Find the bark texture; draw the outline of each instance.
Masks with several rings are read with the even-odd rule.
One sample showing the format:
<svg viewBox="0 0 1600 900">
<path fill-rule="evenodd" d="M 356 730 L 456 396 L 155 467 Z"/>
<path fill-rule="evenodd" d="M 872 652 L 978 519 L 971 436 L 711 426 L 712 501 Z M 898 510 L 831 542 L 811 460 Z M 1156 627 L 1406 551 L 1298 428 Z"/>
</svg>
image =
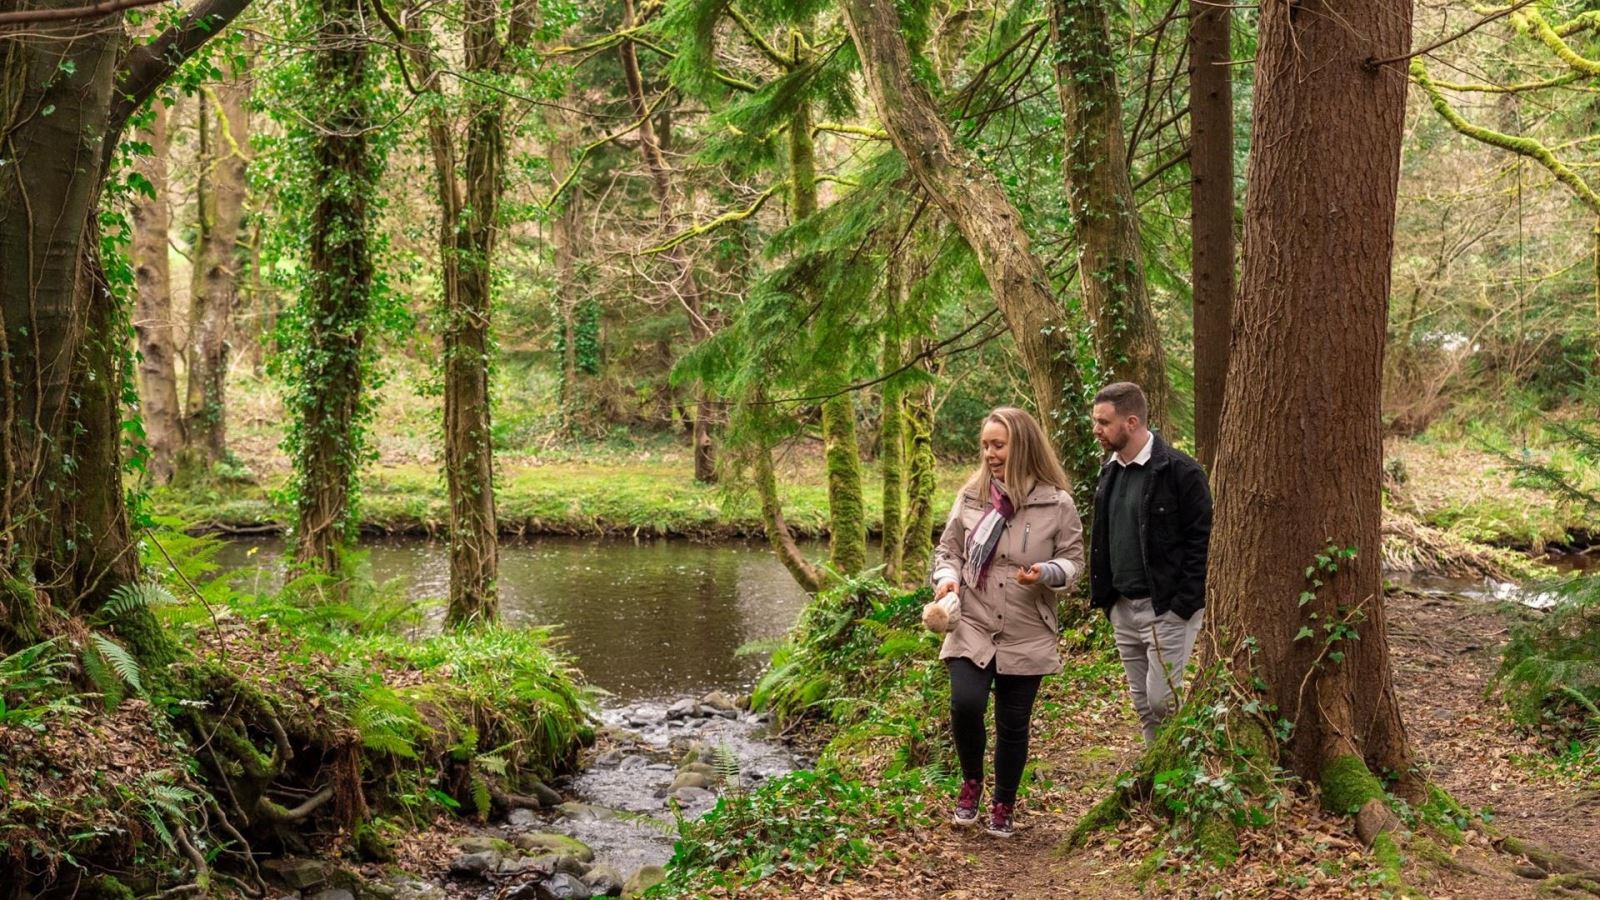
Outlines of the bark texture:
<svg viewBox="0 0 1600 900">
<path fill-rule="evenodd" d="M 905 410 L 909 464 L 905 524 L 901 563 L 902 583 L 919 585 L 924 582 L 931 570 L 934 530 L 940 526 L 934 504 L 937 490 L 936 463 L 932 441 L 934 410 L 934 383 L 931 377 L 925 383 L 909 392 L 905 398 Z M 930 341 L 924 340 L 916 349 L 920 351 L 930 350 Z"/>
<path fill-rule="evenodd" d="M 184 444 L 181 408 L 177 391 L 176 346 L 173 330 L 169 243 L 171 213 L 168 204 L 168 110 L 165 102 L 155 101 L 149 126 L 137 129 L 136 138 L 149 144 L 151 152 L 139 167 L 153 188 L 154 197 L 140 197 L 131 210 L 134 228 L 133 255 L 136 285 L 135 334 L 140 359 L 138 364 L 140 409 L 149 456 L 146 469 L 152 484 L 167 485 L 174 477 L 177 453 Z"/>
<path fill-rule="evenodd" d="M 0 646 L 11 647 L 38 639 L 46 616 L 93 611 L 118 586 L 136 577 L 138 562 L 126 513 L 120 476 L 122 363 L 127 320 L 107 286 L 100 263 L 96 206 L 115 145 L 132 115 L 175 68 L 242 10 L 249 0 L 207 0 L 149 45 L 118 56 L 123 34 L 121 14 L 25 26 L 0 38 L 0 111 L 0 152 L 10 174 L 0 180 Z M 76 7 L 76 0 L 41 0 L 29 6 L 43 10 Z"/>
<path fill-rule="evenodd" d="M 361 0 L 321 0 L 313 73 L 319 89 L 311 99 L 311 119 L 321 124 L 312 149 L 312 207 L 309 230 L 309 277 L 304 355 L 291 405 L 298 416 L 296 560 L 302 565 L 331 574 L 340 571 L 339 553 L 356 535 L 352 505 L 360 461 L 359 419 L 364 407 L 364 354 L 372 296 L 373 268 L 369 238 L 372 217 L 369 203 L 382 164 L 373 159 L 366 134 L 372 119 L 367 93 L 369 41 L 364 31 Z"/>
<path fill-rule="evenodd" d="M 1216 529 L 1212 537 L 1207 599 L 1222 646 L 1241 676 L 1260 675 L 1278 715 L 1294 724 L 1283 764 L 1326 789 L 1356 770 L 1407 774 L 1411 759 L 1392 683 L 1380 574 L 1381 380 L 1406 79 L 1399 69 L 1370 70 L 1364 60 L 1400 56 L 1410 47 L 1410 5 L 1377 0 L 1274 2 L 1262 5 L 1240 290 L 1221 438 L 1215 465 Z M 1331 544 L 1359 554 L 1330 572 L 1316 560 Z M 1340 639 L 1342 626 L 1360 635 Z M 1254 653 L 1242 641 L 1254 637 Z"/>
<path fill-rule="evenodd" d="M 1121 98 L 1105 0 L 1051 0 L 1050 27 L 1056 50 L 1055 71 L 1065 131 L 1064 176 L 1078 242 L 1078 271 L 1084 304 L 1090 318 L 1102 381 L 1132 381 L 1142 386 L 1149 401 L 1149 424 L 1165 426 L 1171 394 L 1160 333 L 1146 283 L 1137 207 L 1129 174 Z"/>
<path fill-rule="evenodd" d="M 246 180 L 249 128 L 247 107 L 249 88 L 243 72 L 235 72 L 212 90 L 203 91 L 198 98 L 200 173 L 197 185 L 197 223 L 187 354 L 188 375 L 184 431 L 186 464 L 203 473 L 226 456 L 226 385 L 230 346 L 228 340 L 232 315 L 239 293 L 240 279 L 247 261 L 246 249 L 240 241 L 248 186 Z"/>
<path fill-rule="evenodd" d="M 1192 297 L 1195 444 L 1197 460 L 1210 471 L 1214 461 L 1231 343 L 1236 251 L 1234 224 L 1233 100 L 1231 86 L 1231 8 L 1205 0 L 1189 0 L 1191 228 L 1193 290 Z"/>
<path fill-rule="evenodd" d="M 993 174 L 955 139 L 925 87 L 918 80 L 893 0 L 848 0 L 845 7 L 848 26 L 860 56 L 867 87 L 880 119 L 921 187 L 971 246 L 1015 342 L 1032 389 L 1035 408 L 1079 487 L 1091 483 L 1098 464 L 1085 406 L 1087 399 L 1075 355 L 1075 342 L 1016 209 Z"/>
</svg>

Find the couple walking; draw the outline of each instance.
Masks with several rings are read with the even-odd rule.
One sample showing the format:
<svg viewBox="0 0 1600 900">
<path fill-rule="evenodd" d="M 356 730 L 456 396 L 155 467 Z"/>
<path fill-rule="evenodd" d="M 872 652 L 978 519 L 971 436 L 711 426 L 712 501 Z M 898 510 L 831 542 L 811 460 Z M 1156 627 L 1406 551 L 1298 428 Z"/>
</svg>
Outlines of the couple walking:
<svg viewBox="0 0 1600 900">
<path fill-rule="evenodd" d="M 957 496 L 934 558 L 935 603 L 924 613 L 932 628 L 943 620 L 949 629 L 940 652 L 951 677 L 951 727 L 964 779 L 953 816 L 956 825 L 977 826 L 983 783 L 988 696 L 995 696 L 994 794 L 985 829 L 996 836 L 1011 836 L 1016 794 L 1027 758 L 1031 712 L 1043 676 L 1059 672 L 1057 594 L 1070 588 L 1084 572 L 1083 530 L 1064 471 L 1038 422 L 1025 411 L 1004 406 L 985 417 L 980 434 L 981 464 Z M 1092 414 L 1096 439 L 1109 453 L 1097 482 L 1089 560 L 1091 606 L 1108 614 L 1146 744 L 1175 707 L 1184 669 L 1204 617 L 1204 580 L 1213 507 L 1205 473 L 1192 458 L 1167 444 L 1147 427 L 1147 400 L 1137 384 L 1110 384 L 1095 396 Z"/>
</svg>

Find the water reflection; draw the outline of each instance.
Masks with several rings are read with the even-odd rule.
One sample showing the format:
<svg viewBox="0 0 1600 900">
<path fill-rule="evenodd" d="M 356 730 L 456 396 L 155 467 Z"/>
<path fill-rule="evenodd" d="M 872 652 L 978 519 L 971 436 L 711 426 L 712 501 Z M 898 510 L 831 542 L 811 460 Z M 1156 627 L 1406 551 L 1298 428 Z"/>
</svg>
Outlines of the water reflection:
<svg viewBox="0 0 1600 900">
<path fill-rule="evenodd" d="M 616 703 L 673 698 L 715 689 L 744 691 L 759 677 L 765 656 L 734 657 L 736 648 L 750 641 L 779 636 L 793 624 L 807 597 L 764 545 L 545 538 L 502 543 L 500 594 L 506 623 L 559 626 L 562 643 L 591 683 L 611 693 Z M 443 544 L 411 538 L 363 542 L 377 580 L 402 579 L 412 597 L 443 597 L 448 591 L 448 558 Z M 281 541 L 233 541 L 218 560 L 230 568 L 258 565 L 280 566 Z"/>
</svg>

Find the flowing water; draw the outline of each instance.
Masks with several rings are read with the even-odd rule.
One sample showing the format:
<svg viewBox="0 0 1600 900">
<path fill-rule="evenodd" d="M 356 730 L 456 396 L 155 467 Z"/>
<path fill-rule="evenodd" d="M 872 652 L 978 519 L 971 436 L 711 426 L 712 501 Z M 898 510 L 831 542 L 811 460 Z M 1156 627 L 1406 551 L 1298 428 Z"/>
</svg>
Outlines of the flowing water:
<svg viewBox="0 0 1600 900">
<path fill-rule="evenodd" d="M 519 810 L 478 837 L 516 840 L 530 833 L 557 833 L 581 840 L 595 852 L 595 861 L 624 878 L 642 868 L 666 863 L 672 852 L 675 807 L 688 817 L 705 812 L 730 785 L 745 789 L 803 764 L 785 746 L 766 737 L 762 718 L 730 707 L 727 697 L 748 692 L 760 675 L 767 655 L 736 653 L 746 643 L 782 636 L 794 623 L 808 598 L 765 546 L 756 544 L 542 538 L 501 543 L 499 588 L 505 624 L 554 626 L 561 646 L 592 685 L 605 691 L 600 716 L 607 738 L 581 771 L 553 785 L 571 800 L 559 810 Z M 361 544 L 372 576 L 415 599 L 447 595 L 448 557 L 444 544 L 417 539 L 382 539 Z M 526 857 L 505 856 L 486 872 L 457 879 L 468 896 L 586 896 L 570 872 L 543 872 Z M 281 580 L 283 544 L 279 539 L 231 541 L 217 559 L 226 569 L 258 569 L 267 588 Z M 402 896 L 432 899 L 434 887 L 421 885 L 421 892 Z M 715 770 L 705 788 L 697 777 L 709 766 Z M 536 883 L 542 892 L 516 893 Z"/>
</svg>

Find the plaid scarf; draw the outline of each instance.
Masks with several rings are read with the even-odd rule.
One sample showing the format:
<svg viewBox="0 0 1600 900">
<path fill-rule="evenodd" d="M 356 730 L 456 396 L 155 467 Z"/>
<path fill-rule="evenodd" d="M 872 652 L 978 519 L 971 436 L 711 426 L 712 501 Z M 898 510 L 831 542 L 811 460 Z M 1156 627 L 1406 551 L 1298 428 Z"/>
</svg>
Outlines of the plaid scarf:
<svg viewBox="0 0 1600 900">
<path fill-rule="evenodd" d="M 993 555 L 1005 527 L 1015 513 L 1015 508 L 1009 495 L 1000 489 L 998 481 L 990 480 L 990 506 L 981 520 L 968 536 L 962 580 L 966 583 L 984 590 Z"/>
</svg>

